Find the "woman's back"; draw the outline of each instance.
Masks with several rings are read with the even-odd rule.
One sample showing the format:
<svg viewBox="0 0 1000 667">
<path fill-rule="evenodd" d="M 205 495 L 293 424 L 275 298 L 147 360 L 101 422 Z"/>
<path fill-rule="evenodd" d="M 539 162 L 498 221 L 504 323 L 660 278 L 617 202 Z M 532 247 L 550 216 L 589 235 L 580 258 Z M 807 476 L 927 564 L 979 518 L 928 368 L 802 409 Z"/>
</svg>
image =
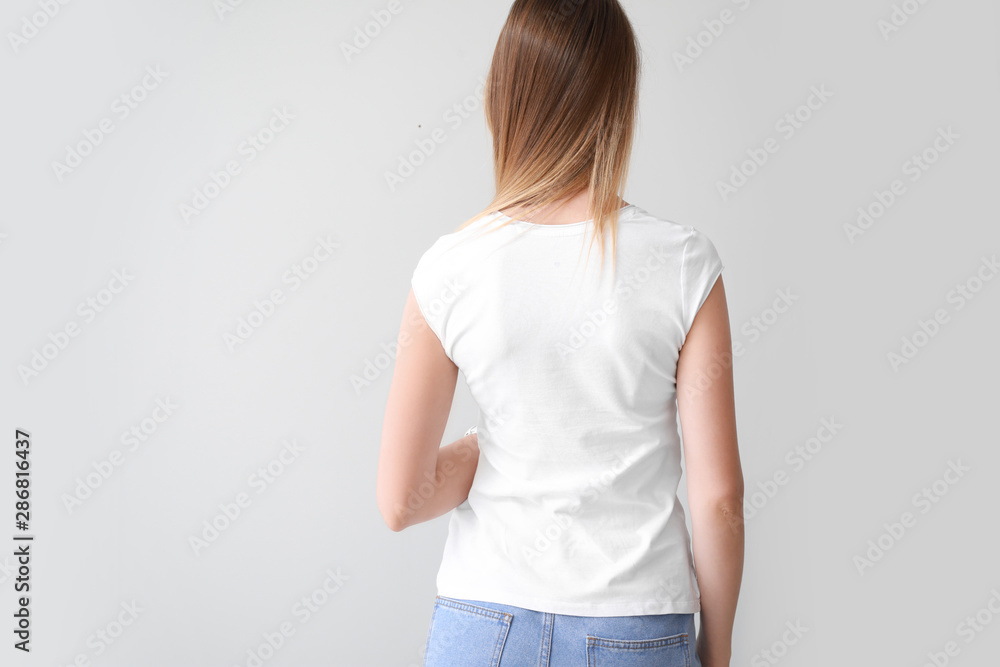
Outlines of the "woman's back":
<svg viewBox="0 0 1000 667">
<path fill-rule="evenodd" d="M 551 613 L 602 616 L 699 612 L 699 597 L 683 510 L 675 495 L 681 474 L 675 384 L 678 354 L 695 316 L 724 267 L 706 235 L 631 205 L 619 210 L 615 265 L 586 257 L 593 222 L 545 225 L 516 221 L 496 213 L 437 240 L 422 256 L 412 276 L 413 292 L 424 317 L 452 361 L 460 368 L 482 413 L 477 427 L 481 455 L 468 499 L 454 510 L 437 582 L 439 595 L 468 599 L 486 599 Z"/>
</svg>

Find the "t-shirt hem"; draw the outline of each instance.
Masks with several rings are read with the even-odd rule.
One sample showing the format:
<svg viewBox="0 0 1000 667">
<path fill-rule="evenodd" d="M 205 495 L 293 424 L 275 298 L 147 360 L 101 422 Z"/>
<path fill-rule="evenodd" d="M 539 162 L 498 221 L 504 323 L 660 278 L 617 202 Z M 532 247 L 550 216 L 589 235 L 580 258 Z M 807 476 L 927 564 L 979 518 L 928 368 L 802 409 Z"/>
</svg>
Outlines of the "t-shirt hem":
<svg viewBox="0 0 1000 667">
<path fill-rule="evenodd" d="M 437 594 L 443 597 L 481 601 L 515 606 L 535 611 L 565 615 L 598 617 L 617 616 L 634 616 L 668 614 L 686 614 L 700 612 L 700 599 L 688 600 L 672 600 L 661 602 L 655 605 L 639 601 L 577 602 L 539 598 L 482 591 L 439 588 Z"/>
</svg>

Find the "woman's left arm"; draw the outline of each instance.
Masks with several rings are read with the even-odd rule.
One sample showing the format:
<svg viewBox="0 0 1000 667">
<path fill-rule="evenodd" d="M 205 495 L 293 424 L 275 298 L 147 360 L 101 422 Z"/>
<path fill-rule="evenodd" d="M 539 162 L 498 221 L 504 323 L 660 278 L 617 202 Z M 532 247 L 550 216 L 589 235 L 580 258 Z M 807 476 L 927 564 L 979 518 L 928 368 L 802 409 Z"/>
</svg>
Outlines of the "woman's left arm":
<svg viewBox="0 0 1000 667">
<path fill-rule="evenodd" d="M 463 502 L 468 496 L 479 458 L 478 441 L 475 432 L 441 448 L 441 442 L 450 412 L 457 381 L 458 368 L 445 353 L 441 342 L 425 321 L 411 289 L 404 308 L 393 377 L 385 412 L 377 473 L 376 492 L 378 508 L 386 524 L 394 531 L 441 516 Z"/>
</svg>

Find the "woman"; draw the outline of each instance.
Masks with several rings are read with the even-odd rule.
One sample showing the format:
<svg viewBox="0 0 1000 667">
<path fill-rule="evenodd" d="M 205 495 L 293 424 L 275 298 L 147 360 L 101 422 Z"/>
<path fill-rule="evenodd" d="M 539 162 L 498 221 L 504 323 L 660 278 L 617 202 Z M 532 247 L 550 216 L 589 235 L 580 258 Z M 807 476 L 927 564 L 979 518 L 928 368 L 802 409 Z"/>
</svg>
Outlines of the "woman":
<svg viewBox="0 0 1000 667">
<path fill-rule="evenodd" d="M 639 53 L 631 24 L 617 0 L 516 0 L 500 35 L 484 92 L 485 117 L 493 139 L 496 196 L 487 209 L 432 244 L 416 265 L 407 299 L 382 437 L 377 484 L 377 506 L 394 531 L 452 512 L 427 642 L 425 665 L 557 666 L 604 665 L 728 666 L 743 563 L 743 482 L 736 435 L 730 332 L 721 261 L 710 239 L 693 228 L 656 217 L 623 199 L 636 115 Z M 482 413 L 473 433 L 440 448 L 460 369 Z M 693 535 L 676 494 L 681 472 L 680 421 Z M 596 240 L 601 262 L 589 261 Z M 700 613 L 700 630 L 695 640 L 694 613 Z"/>
</svg>

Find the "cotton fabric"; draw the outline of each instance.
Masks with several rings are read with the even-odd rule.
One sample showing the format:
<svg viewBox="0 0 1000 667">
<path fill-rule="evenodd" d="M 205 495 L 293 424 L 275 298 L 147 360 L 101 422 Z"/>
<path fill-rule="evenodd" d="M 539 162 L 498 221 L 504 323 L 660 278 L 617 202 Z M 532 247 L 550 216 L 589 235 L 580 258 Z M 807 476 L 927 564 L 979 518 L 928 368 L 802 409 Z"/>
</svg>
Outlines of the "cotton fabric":
<svg viewBox="0 0 1000 667">
<path fill-rule="evenodd" d="M 697 313 L 724 268 L 714 244 L 704 233 L 630 205 L 618 212 L 617 266 L 612 274 L 609 242 L 602 272 L 597 241 L 586 257 L 594 221 L 555 225 L 517 221 L 496 211 L 460 231 L 443 234 L 421 255 L 410 280 L 414 296 L 427 323 L 462 374 L 481 412 L 476 427 L 481 455 L 468 499 L 452 511 L 436 584 L 438 595 L 458 599 L 486 600 L 547 613 L 586 616 L 613 616 L 693 613 L 701 610 L 684 511 L 676 494 L 681 475 L 681 444 L 677 419 L 675 371 L 679 352 Z"/>
</svg>

